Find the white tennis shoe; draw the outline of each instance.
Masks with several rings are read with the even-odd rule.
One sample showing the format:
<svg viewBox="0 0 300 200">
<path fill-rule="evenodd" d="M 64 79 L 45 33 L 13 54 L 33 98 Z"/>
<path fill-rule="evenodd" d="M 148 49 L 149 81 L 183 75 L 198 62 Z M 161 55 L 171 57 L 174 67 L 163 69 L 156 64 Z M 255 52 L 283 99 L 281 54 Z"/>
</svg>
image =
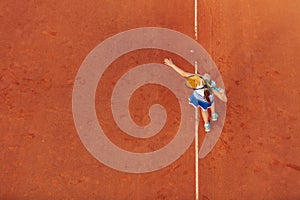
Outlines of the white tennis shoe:
<svg viewBox="0 0 300 200">
<path fill-rule="evenodd" d="M 214 112 L 212 115 L 212 121 L 217 121 L 218 117 L 218 113 Z"/>
<path fill-rule="evenodd" d="M 210 123 L 206 124 L 204 124 L 205 133 L 206 132 L 210 132 Z"/>
</svg>

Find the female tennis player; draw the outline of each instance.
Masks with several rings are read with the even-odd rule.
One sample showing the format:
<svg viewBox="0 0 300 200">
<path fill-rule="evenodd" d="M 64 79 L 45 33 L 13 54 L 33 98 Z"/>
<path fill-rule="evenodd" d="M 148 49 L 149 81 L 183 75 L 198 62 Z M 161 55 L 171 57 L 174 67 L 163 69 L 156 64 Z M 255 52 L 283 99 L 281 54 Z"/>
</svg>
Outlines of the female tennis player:
<svg viewBox="0 0 300 200">
<path fill-rule="evenodd" d="M 211 109 L 211 120 L 213 121 L 217 121 L 218 117 L 218 113 L 216 111 L 215 113 L 214 95 L 218 97 L 221 101 L 226 102 L 227 102 L 227 98 L 224 89 L 216 87 L 216 83 L 212 80 L 210 78 L 209 74 L 204 74 L 203 76 L 190 73 L 186 72 L 182 70 L 173 63 L 171 59 L 169 59 L 165 58 L 164 63 L 174 69 L 179 74 L 187 79 L 187 83 L 189 87 L 194 89 L 194 90 L 193 94 L 189 97 L 189 103 L 195 107 L 195 108 L 200 107 L 201 107 L 202 118 L 203 118 L 204 122 L 204 128 L 206 132 L 210 132 L 210 125 L 209 121 L 208 116 L 209 115 L 207 109 Z"/>
</svg>

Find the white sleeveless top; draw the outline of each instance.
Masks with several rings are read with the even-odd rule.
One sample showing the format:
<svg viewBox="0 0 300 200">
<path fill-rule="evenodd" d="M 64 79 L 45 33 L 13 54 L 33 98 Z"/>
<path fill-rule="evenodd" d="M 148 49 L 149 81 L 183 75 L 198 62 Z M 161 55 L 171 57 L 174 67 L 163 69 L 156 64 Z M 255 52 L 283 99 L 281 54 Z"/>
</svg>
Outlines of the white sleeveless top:
<svg viewBox="0 0 300 200">
<path fill-rule="evenodd" d="M 193 95 L 199 100 L 203 102 L 207 102 L 207 100 L 205 98 L 204 93 L 204 89 L 197 89 L 199 90 L 194 90 Z M 213 102 L 214 98 L 214 94 L 212 92 L 211 95 L 209 97 L 211 102 Z M 216 87 L 216 83 L 213 81 L 211 81 L 211 85 L 214 87 Z"/>
</svg>

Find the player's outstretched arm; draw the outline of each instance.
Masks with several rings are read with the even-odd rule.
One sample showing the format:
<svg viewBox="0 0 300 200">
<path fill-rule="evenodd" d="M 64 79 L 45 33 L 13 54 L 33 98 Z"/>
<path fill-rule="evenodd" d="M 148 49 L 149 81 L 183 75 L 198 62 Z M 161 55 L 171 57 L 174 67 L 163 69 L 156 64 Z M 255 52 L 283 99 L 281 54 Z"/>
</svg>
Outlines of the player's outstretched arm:
<svg viewBox="0 0 300 200">
<path fill-rule="evenodd" d="M 227 97 L 224 89 L 218 88 L 219 89 L 214 89 L 212 90 L 213 92 L 221 101 L 226 102 L 227 102 Z"/>
<path fill-rule="evenodd" d="M 193 75 L 193 74 L 186 72 L 181 69 L 174 64 L 170 58 L 168 59 L 169 58 L 165 58 L 164 61 L 165 65 L 172 67 L 174 70 L 182 76 L 186 78 L 192 75 Z"/>
</svg>

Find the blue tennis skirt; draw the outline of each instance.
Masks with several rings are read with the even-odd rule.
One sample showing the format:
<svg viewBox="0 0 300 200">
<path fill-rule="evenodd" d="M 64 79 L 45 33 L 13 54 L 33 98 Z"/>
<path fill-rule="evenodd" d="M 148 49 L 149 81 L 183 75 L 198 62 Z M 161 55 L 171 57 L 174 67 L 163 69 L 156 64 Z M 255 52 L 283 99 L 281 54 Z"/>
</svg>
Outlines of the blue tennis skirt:
<svg viewBox="0 0 300 200">
<path fill-rule="evenodd" d="M 205 110 L 210 107 L 211 107 L 211 106 L 213 102 L 213 101 L 210 103 L 209 103 L 206 101 L 201 100 L 196 98 L 193 93 L 189 98 L 189 103 L 192 105 L 196 108 L 199 106 L 204 110 Z"/>
</svg>

